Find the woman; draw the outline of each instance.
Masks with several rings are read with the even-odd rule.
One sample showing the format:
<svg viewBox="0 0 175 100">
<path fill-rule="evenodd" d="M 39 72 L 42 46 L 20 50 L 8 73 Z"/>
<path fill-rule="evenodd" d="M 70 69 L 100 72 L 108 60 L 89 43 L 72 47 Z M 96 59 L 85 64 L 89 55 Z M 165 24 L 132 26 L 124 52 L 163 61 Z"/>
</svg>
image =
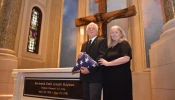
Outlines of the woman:
<svg viewBox="0 0 175 100">
<path fill-rule="evenodd" d="M 99 62 L 103 67 L 104 65 L 103 84 L 103 100 L 133 100 L 132 95 L 132 80 L 130 66 L 130 61 L 132 58 L 131 52 L 131 48 L 125 37 L 125 35 L 122 29 L 118 26 L 112 26 L 110 30 L 110 36 L 108 44 L 108 48 L 109 47 L 105 55 L 104 60 L 102 57 L 99 61 Z"/>
</svg>

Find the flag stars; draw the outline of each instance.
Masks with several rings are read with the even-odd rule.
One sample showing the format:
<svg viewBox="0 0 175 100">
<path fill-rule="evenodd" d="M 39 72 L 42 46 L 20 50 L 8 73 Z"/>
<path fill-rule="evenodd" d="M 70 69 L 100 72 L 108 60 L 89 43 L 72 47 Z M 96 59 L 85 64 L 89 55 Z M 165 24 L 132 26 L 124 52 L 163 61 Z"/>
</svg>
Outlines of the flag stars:
<svg viewBox="0 0 175 100">
<path fill-rule="evenodd" d="M 87 58 L 85 58 L 85 62 L 88 62 L 90 60 Z"/>
<path fill-rule="evenodd" d="M 79 64 L 77 62 L 76 64 L 77 68 Z"/>
<path fill-rule="evenodd" d="M 81 66 L 83 63 L 82 59 L 80 62 Z"/>
<path fill-rule="evenodd" d="M 91 66 L 95 67 L 96 66 L 95 63 Z"/>
<path fill-rule="evenodd" d="M 76 67 L 75 65 L 72 71 L 73 72 L 78 71 L 76 70 L 80 70 L 81 66 L 88 68 L 95 67 L 99 66 L 98 65 L 98 63 L 94 60 L 87 54 L 85 53 L 83 53 L 82 57 L 77 59 L 79 60 L 76 62 Z"/>
</svg>

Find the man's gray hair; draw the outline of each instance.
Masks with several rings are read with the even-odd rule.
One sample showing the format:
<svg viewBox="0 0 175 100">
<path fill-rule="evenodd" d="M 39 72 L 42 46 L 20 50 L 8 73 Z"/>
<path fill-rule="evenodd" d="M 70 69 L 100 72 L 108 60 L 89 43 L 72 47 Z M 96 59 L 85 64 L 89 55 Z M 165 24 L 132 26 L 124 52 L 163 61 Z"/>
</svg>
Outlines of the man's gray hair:
<svg viewBox="0 0 175 100">
<path fill-rule="evenodd" d="M 86 28 L 86 32 L 88 29 L 88 28 L 91 24 L 95 25 L 96 30 L 98 31 L 98 25 L 96 23 L 92 22 L 88 24 Z"/>
</svg>

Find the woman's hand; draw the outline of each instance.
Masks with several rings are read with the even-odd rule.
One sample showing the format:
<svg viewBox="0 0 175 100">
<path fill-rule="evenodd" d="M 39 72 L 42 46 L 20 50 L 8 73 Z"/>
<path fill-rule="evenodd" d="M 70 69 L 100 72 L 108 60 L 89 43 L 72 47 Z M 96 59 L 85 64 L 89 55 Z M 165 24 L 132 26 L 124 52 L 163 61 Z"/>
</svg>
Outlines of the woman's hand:
<svg viewBox="0 0 175 100">
<path fill-rule="evenodd" d="M 109 62 L 102 58 L 101 57 L 98 61 L 100 65 L 109 66 Z"/>
<path fill-rule="evenodd" d="M 90 73 L 88 69 L 85 67 L 81 67 L 80 70 L 82 74 L 89 74 Z"/>
<path fill-rule="evenodd" d="M 78 55 L 78 58 L 81 58 L 83 54 L 81 51 Z"/>
</svg>

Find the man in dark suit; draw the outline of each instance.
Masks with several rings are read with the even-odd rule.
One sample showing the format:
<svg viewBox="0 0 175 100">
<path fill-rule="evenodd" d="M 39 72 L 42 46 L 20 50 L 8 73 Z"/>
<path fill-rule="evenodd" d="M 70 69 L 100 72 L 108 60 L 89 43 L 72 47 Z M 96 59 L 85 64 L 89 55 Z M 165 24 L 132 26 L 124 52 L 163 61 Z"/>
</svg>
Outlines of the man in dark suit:
<svg viewBox="0 0 175 100">
<path fill-rule="evenodd" d="M 80 75 L 80 79 L 83 83 L 83 88 L 84 100 L 101 100 L 102 81 L 102 68 L 100 67 L 96 67 L 86 68 L 82 66 L 80 70 L 81 71 Z M 86 29 L 87 35 L 88 33 L 89 40 L 87 41 L 82 45 L 81 52 L 78 56 L 80 58 L 82 56 L 82 52 L 86 52 L 91 58 L 98 62 L 99 58 L 100 58 L 104 55 L 105 51 L 107 48 L 106 39 L 97 36 L 98 32 L 98 27 L 95 23 L 91 22 L 91 23 L 87 25 Z"/>
</svg>

